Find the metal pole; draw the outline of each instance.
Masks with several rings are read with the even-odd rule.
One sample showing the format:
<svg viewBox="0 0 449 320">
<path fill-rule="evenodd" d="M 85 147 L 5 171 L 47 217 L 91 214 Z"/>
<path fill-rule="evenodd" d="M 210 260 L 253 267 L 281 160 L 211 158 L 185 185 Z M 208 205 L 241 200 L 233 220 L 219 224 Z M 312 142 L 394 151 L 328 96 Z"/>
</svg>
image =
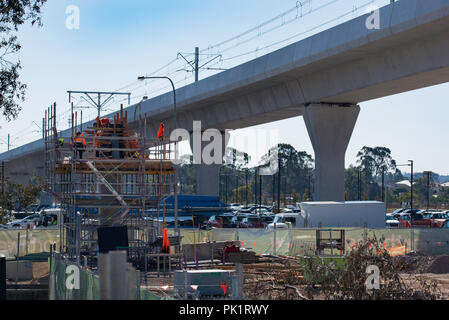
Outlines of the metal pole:
<svg viewBox="0 0 449 320">
<path fill-rule="evenodd" d="M 98 118 L 100 118 L 101 100 L 100 102 L 101 96 L 100 92 L 99 94 L 98 92 L 98 101 L 97 106 L 98 114 Z"/>
<path fill-rule="evenodd" d="M 411 223 L 411 228 L 413 228 L 413 190 L 413 160 L 409 160 L 411 168 L 411 199 L 410 203 L 411 209 L 410 219 Z"/>
<path fill-rule="evenodd" d="M 280 195 L 281 177 L 281 160 L 282 159 L 278 158 L 278 177 L 277 194 L 277 213 L 280 213 Z"/>
<path fill-rule="evenodd" d="M 431 174 L 432 172 L 430 171 L 428 171 L 426 172 L 427 176 L 427 193 L 426 195 L 427 205 L 426 209 L 429 210 L 430 200 L 430 184 Z"/>
<path fill-rule="evenodd" d="M 6 194 L 5 193 L 5 183 L 4 168 L 4 161 L 2 161 L 2 195 Z"/>
<path fill-rule="evenodd" d="M 245 174 L 246 186 L 245 191 L 246 193 L 245 198 L 246 206 L 248 206 L 248 169 L 246 169 Z"/>
<path fill-rule="evenodd" d="M 199 78 L 199 48 L 197 47 L 195 47 L 195 82 L 198 82 Z"/>
<path fill-rule="evenodd" d="M 175 234 L 179 236 L 178 221 L 178 188 L 177 186 L 178 182 L 178 178 L 177 159 L 176 159 L 174 167 L 175 169 L 174 196 L 174 204 L 175 230 Z M 138 80 L 153 79 L 167 79 L 170 83 L 172 87 L 173 94 L 174 112 L 174 123 L 175 131 L 177 128 L 177 109 L 176 90 L 175 86 L 171 78 L 163 76 L 164 77 L 139 77 Z M 175 141 L 175 150 L 177 150 L 177 141 Z M 177 152 L 175 152 L 176 157 L 177 156 Z"/>
<path fill-rule="evenodd" d="M 311 178 L 312 174 L 310 171 L 308 174 L 308 202 L 311 198 Z"/>
<path fill-rule="evenodd" d="M 4 257 L 0 257 L 0 301 L 8 300 L 7 299 L 6 280 L 6 258 Z"/>
<path fill-rule="evenodd" d="M 381 190 L 382 194 L 382 202 L 385 202 L 385 197 L 384 193 L 385 187 L 385 171 L 386 170 L 382 169 L 382 192 Z"/>
<path fill-rule="evenodd" d="M 228 201 L 228 176 L 226 172 L 225 174 L 225 202 L 227 205 Z"/>
<path fill-rule="evenodd" d="M 259 174 L 259 207 L 263 206 L 262 205 L 262 175 Z"/>
<path fill-rule="evenodd" d="M 254 177 L 254 203 L 256 206 L 257 202 L 257 168 L 255 168 Z"/>
<path fill-rule="evenodd" d="M 17 237 L 17 248 L 16 265 L 16 277 L 15 279 L 16 285 L 17 287 L 18 277 L 19 262 L 20 248 L 20 232 L 18 232 Z"/>
<path fill-rule="evenodd" d="M 362 170 L 358 169 L 358 200 L 360 201 L 362 200 L 361 183 L 361 171 Z"/>
<path fill-rule="evenodd" d="M 8 134 L 8 141 L 7 148 L 9 152 L 10 149 L 10 134 Z"/>
<path fill-rule="evenodd" d="M 413 211 L 413 190 L 414 192 L 413 183 L 413 178 L 414 180 L 413 173 L 413 161 L 411 160 L 409 160 L 411 164 L 410 167 L 411 165 L 411 203 L 410 201 L 411 207 L 411 211 Z"/>
</svg>

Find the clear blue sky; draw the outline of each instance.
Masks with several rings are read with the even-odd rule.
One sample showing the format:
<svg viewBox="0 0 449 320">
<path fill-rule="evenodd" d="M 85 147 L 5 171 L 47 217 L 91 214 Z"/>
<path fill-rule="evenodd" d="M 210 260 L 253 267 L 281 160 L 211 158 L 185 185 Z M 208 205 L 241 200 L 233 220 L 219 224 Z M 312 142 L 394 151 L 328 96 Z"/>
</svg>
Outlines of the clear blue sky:
<svg viewBox="0 0 449 320">
<path fill-rule="evenodd" d="M 167 89 L 159 83 L 148 83 L 144 86 L 134 83 L 137 76 L 150 73 L 175 58 L 178 52 L 190 53 L 196 45 L 202 49 L 238 34 L 294 7 L 298 1 L 246 0 L 205 1 L 157 0 L 94 0 L 49 0 L 43 10 L 44 28 L 25 26 L 20 30 L 19 38 L 23 46 L 19 56 L 23 66 L 21 80 L 29 86 L 22 112 L 17 120 L 9 123 L 0 119 L 0 152 L 6 151 L 7 134 L 11 133 L 12 144 L 16 146 L 35 140 L 41 136 L 39 129 L 45 108 L 55 101 L 61 114 L 58 129 L 66 129 L 69 109 L 67 90 L 101 90 L 112 91 L 126 86 L 125 91 L 132 91 L 135 103 L 143 95 L 154 95 L 162 93 Z M 449 84 L 433 87 L 362 103 L 362 109 L 347 152 L 346 165 L 354 164 L 357 152 L 364 146 L 385 146 L 390 148 L 395 159 L 400 163 L 405 163 L 410 159 L 415 160 L 416 171 L 430 170 L 443 174 L 449 174 L 448 164 L 449 150 L 446 146 L 449 136 L 447 121 L 449 114 L 447 103 L 449 96 Z M 349 13 L 340 20 L 327 24 L 316 32 L 364 13 L 364 8 L 351 12 L 354 7 L 364 5 L 369 0 L 313 0 L 311 5 L 306 5 L 285 17 L 286 22 L 296 15 L 303 16 L 280 28 L 226 51 L 227 46 L 233 46 L 246 37 L 205 53 L 219 53 L 226 59 L 255 49 L 299 33 L 304 33 L 291 41 L 237 58 L 222 62 L 213 66 L 228 68 L 271 51 L 312 34 L 308 30 L 341 14 Z M 302 118 L 294 118 L 258 127 L 266 129 L 278 129 L 280 142 L 290 143 L 296 148 L 314 154 Z M 73 5 L 80 7 L 80 30 L 68 30 L 65 25 L 67 5 Z M 177 79 L 178 87 L 192 82 L 191 73 L 174 72 L 184 65 L 180 60 L 157 74 L 170 73 Z M 84 110 L 84 119 L 94 117 L 96 110 Z M 261 34 L 282 21 L 278 20 L 272 24 L 260 29 Z M 119 98 L 107 107 L 115 111 L 119 106 Z M 203 71 L 201 78 L 213 75 L 213 71 Z M 388 0 L 378 0 L 377 5 L 384 5 Z M 316 9 L 328 3 L 332 3 L 322 9 Z M 155 88 L 163 91 L 152 92 Z"/>
</svg>

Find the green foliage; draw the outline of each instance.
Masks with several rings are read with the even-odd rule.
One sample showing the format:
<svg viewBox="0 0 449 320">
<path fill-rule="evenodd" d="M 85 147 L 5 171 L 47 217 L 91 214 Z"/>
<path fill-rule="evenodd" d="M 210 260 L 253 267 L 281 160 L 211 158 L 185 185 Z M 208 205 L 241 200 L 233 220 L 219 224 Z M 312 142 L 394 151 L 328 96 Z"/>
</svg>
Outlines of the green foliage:
<svg viewBox="0 0 449 320">
<path fill-rule="evenodd" d="M 22 107 L 17 103 L 25 101 L 25 95 L 26 85 L 19 82 L 19 71 L 22 69 L 20 61 L 9 61 L 8 56 L 16 57 L 21 48 L 17 37 L 14 33 L 18 32 L 18 27 L 28 21 L 30 21 L 32 25 L 36 24 L 41 26 L 41 8 L 47 0 L 2 0 L 0 3 L 0 73 L 0 107 L 4 116 L 8 120 L 15 119 L 20 111 Z"/>
<path fill-rule="evenodd" d="M 358 160 L 357 161 L 365 175 L 370 177 L 375 176 L 380 176 L 383 172 L 396 171 L 396 161 L 392 159 L 391 154 L 391 149 L 384 147 L 369 147 L 365 146 L 358 152 L 357 156 Z"/>
<path fill-rule="evenodd" d="M 42 190 L 42 187 L 40 183 L 31 183 L 26 185 L 18 183 L 14 183 L 8 182 L 5 188 L 4 194 L 0 193 L 0 223 L 5 223 L 9 218 L 10 220 L 10 215 L 13 210 L 18 211 L 23 210 L 31 205 L 36 204 Z"/>
<path fill-rule="evenodd" d="M 374 238 L 358 242 L 356 247 L 352 249 L 348 256 L 339 264 L 334 261 L 329 261 L 319 258 L 312 258 L 306 259 L 303 263 L 304 274 L 307 285 L 307 295 L 309 299 L 313 299 L 317 295 L 322 294 L 326 300 L 400 300 L 419 299 L 432 300 L 441 298 L 441 294 L 435 281 L 425 281 L 417 277 L 411 277 L 411 281 L 405 283 L 399 274 L 399 270 L 393 259 L 384 248 L 381 241 Z M 375 289 L 368 288 L 367 282 L 372 284 L 369 280 L 367 270 L 373 266 L 377 267 L 379 271 L 379 287 Z M 315 286 L 319 283 L 319 287 Z"/>
</svg>

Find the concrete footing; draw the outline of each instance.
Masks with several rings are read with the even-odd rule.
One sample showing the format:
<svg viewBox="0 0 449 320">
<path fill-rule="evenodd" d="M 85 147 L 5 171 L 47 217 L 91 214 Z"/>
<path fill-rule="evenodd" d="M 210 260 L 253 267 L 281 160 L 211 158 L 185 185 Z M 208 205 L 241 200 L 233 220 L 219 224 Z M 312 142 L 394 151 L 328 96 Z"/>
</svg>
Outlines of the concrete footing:
<svg viewBox="0 0 449 320">
<path fill-rule="evenodd" d="M 196 195 L 215 196 L 219 196 L 220 192 L 219 187 L 219 181 L 220 167 L 221 169 L 223 159 L 229 139 L 229 135 L 224 132 L 221 132 L 221 140 L 217 145 L 215 140 L 209 139 L 205 136 L 203 131 L 201 134 L 193 132 L 191 135 L 190 143 L 196 169 Z M 209 161 L 215 158 L 215 163 L 207 162 Z M 222 154 L 215 154 L 220 150 Z M 212 149 L 212 145 L 217 147 Z M 203 141 L 204 138 L 208 141 Z"/>
</svg>

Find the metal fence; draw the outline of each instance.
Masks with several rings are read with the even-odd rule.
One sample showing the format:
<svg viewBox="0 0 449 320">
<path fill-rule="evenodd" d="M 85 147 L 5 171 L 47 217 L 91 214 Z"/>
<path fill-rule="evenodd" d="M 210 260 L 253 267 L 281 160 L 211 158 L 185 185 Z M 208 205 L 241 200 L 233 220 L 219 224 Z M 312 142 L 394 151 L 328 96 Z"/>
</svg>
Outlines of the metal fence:
<svg viewBox="0 0 449 320">
<path fill-rule="evenodd" d="M 49 300 L 100 300 L 101 292 L 99 275 L 82 267 L 65 262 L 58 253 L 54 253 L 50 259 L 49 264 L 50 270 L 49 293 Z M 162 298 L 146 290 L 141 290 L 139 285 L 136 286 L 136 300 L 162 300 Z M 78 272 L 73 273 L 74 268 Z"/>
<path fill-rule="evenodd" d="M 228 229 L 197 230 L 181 229 L 182 244 L 190 244 L 211 241 L 240 241 L 241 246 L 253 250 L 257 254 L 300 255 L 314 255 L 316 243 L 316 229 Z M 413 251 L 431 255 L 449 254 L 449 229 L 383 229 L 361 228 L 341 228 L 345 230 L 345 251 L 348 252 L 360 241 L 369 238 L 375 238 L 381 242 L 385 248 L 391 248 L 399 246 L 406 246 L 408 252 Z"/>
</svg>

